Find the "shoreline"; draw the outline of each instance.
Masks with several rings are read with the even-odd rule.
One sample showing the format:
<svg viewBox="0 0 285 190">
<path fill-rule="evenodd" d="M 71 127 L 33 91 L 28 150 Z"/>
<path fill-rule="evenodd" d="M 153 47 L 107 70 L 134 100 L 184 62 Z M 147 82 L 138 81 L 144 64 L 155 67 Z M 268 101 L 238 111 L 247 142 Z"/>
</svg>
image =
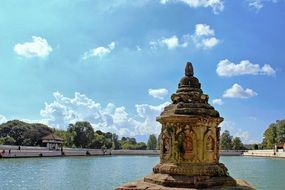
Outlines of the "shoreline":
<svg viewBox="0 0 285 190">
<path fill-rule="evenodd" d="M 23 158 L 46 157 L 56 157 L 79 156 L 110 156 L 121 155 L 140 156 L 151 155 L 155 156 L 159 156 L 161 150 L 115 150 L 107 149 L 103 150 L 99 149 L 71 148 L 63 148 L 61 152 L 61 150 L 50 150 L 46 147 L 42 147 L 20 146 L 20 150 L 19 151 L 19 146 L 14 146 L 0 145 L 0 158 Z M 244 151 L 221 150 L 220 153 L 221 156 L 242 156 Z M 5 153 L 3 153 L 3 150 L 5 150 Z"/>
<path fill-rule="evenodd" d="M 285 156 L 285 153 L 283 149 L 273 150 L 275 149 L 266 149 L 264 150 L 248 150 L 248 151 L 243 153 L 243 156 L 254 157 L 258 157 L 275 158 L 283 158 L 284 160 Z"/>
</svg>

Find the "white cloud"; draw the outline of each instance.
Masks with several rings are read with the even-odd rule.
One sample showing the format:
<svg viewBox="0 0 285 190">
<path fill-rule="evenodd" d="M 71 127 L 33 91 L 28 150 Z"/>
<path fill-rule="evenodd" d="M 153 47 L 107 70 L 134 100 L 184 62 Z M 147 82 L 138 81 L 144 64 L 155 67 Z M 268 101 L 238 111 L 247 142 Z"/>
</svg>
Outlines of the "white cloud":
<svg viewBox="0 0 285 190">
<path fill-rule="evenodd" d="M 206 49 L 210 49 L 214 47 L 215 46 L 220 43 L 220 40 L 215 37 L 215 32 L 209 25 L 205 24 L 196 24 L 195 28 L 195 32 L 192 36 L 192 39 L 193 41 L 196 45 L 196 47 Z"/>
<path fill-rule="evenodd" d="M 115 42 L 111 42 L 107 47 L 99 47 L 91 49 L 88 51 L 84 53 L 83 58 L 83 59 L 87 59 L 93 57 L 97 57 L 101 58 L 109 54 L 114 49 L 116 45 Z"/>
<path fill-rule="evenodd" d="M 217 14 L 223 11 L 224 7 L 224 4 L 222 0 L 160 0 L 161 5 L 162 4 L 171 3 L 181 2 L 185 4 L 186 4 L 192 8 L 197 8 L 201 7 L 208 8 L 208 7 L 212 8 L 213 12 L 216 14 Z"/>
<path fill-rule="evenodd" d="M 48 56 L 52 51 L 52 47 L 50 46 L 49 45 L 46 39 L 42 38 L 43 37 L 32 36 L 32 42 L 26 42 L 22 44 L 19 43 L 14 46 L 14 52 L 21 56 L 30 58 L 31 57 L 39 57 L 43 58 Z"/>
<path fill-rule="evenodd" d="M 226 120 L 222 122 L 220 126 L 222 131 L 228 130 L 229 131 L 233 131 L 235 128 L 235 123 L 231 121 L 226 121 Z"/>
<path fill-rule="evenodd" d="M 168 49 L 173 49 L 179 46 L 179 41 L 177 37 L 178 36 L 173 35 L 175 36 L 169 37 L 171 38 L 166 38 L 161 40 L 161 43 L 167 46 Z"/>
<path fill-rule="evenodd" d="M 168 90 L 164 88 L 159 88 L 161 89 L 150 89 L 148 90 L 148 94 L 155 98 L 161 99 L 165 99 L 163 98 L 168 94 Z"/>
<path fill-rule="evenodd" d="M 222 60 L 218 63 L 216 71 L 219 76 L 226 76 L 231 77 L 229 76 L 246 75 L 250 75 L 248 74 L 255 75 L 259 75 L 257 74 L 266 75 L 275 75 L 276 71 L 268 64 L 265 64 L 262 68 L 260 65 L 251 63 L 249 60 L 242 60 L 239 64 L 235 64 L 231 62 L 227 59 L 223 59 L 225 60 Z"/>
<path fill-rule="evenodd" d="M 153 133 L 157 135 L 160 134 L 160 130 L 161 128 L 159 123 L 157 122 L 156 121 L 156 117 L 160 115 L 160 114 L 163 110 L 163 108 L 169 104 L 169 102 L 165 102 L 165 103 L 155 106 L 147 104 L 136 105 L 136 109 L 137 113 L 141 120 L 137 119 L 136 120 L 132 119 L 132 122 L 136 132 L 136 134 L 141 134 L 139 135 L 148 134 L 153 134 Z"/>
<path fill-rule="evenodd" d="M 136 45 L 136 50 L 138 51 L 142 51 L 142 48 L 140 46 Z"/>
<path fill-rule="evenodd" d="M 249 7 L 255 10 L 257 11 L 255 12 L 259 12 L 259 10 L 263 8 L 265 3 L 276 3 L 279 1 L 277 0 L 247 0 L 248 4 Z"/>
<path fill-rule="evenodd" d="M 94 126 L 95 130 L 99 130 L 113 132 L 121 136 L 148 135 L 152 133 L 159 134 L 160 130 L 160 125 L 155 119 L 161 112 L 168 103 L 167 102 L 156 106 L 146 104 L 136 105 L 136 114 L 132 116 L 127 112 L 125 107 L 121 106 L 117 108 L 114 104 L 110 103 L 105 107 L 102 107 L 100 103 L 96 102 L 90 98 L 83 94 L 76 92 L 74 98 L 70 98 L 64 96 L 58 92 L 53 93 L 54 99 L 53 103 L 46 103 L 44 108 L 40 112 L 41 116 L 47 121 L 50 126 L 63 129 L 67 128 L 68 124 L 73 123 L 77 121 L 88 121 Z"/>
<path fill-rule="evenodd" d="M 7 122 L 7 120 L 5 116 L 1 115 L 0 116 L 0 124 Z"/>
<path fill-rule="evenodd" d="M 223 105 L 224 103 L 222 99 L 213 99 L 212 103 L 215 105 Z"/>
<path fill-rule="evenodd" d="M 161 5 L 162 4 L 166 4 L 169 0 L 160 0 Z"/>
<path fill-rule="evenodd" d="M 174 49 L 179 47 L 186 48 L 188 45 L 189 38 L 186 37 L 189 35 L 185 35 L 179 40 L 177 36 L 175 35 L 172 36 L 167 38 L 163 37 L 160 39 L 148 42 L 152 50 L 153 49 L 157 49 L 159 47 L 167 47 L 169 50 Z"/>
<path fill-rule="evenodd" d="M 258 11 L 262 8 L 263 8 L 264 5 L 263 4 L 261 0 L 248 0 L 248 5 L 250 8 L 254 8 L 257 12 Z"/>
<path fill-rule="evenodd" d="M 243 88 L 243 87 L 236 83 L 232 86 L 232 87 L 226 90 L 223 95 L 224 98 L 239 98 L 244 99 L 252 97 L 257 96 L 257 93 L 253 91 L 254 90 L 248 88 L 244 89 Z"/>
<path fill-rule="evenodd" d="M 250 136 L 249 132 L 241 129 L 238 129 L 236 133 L 233 135 L 236 137 L 240 137 L 241 141 L 244 142 L 250 142 Z"/>
<path fill-rule="evenodd" d="M 202 36 L 213 36 L 215 35 L 215 31 L 212 29 L 211 29 L 209 25 L 203 24 L 197 24 L 195 27 L 195 35 L 199 37 Z"/>
<path fill-rule="evenodd" d="M 251 134 L 247 131 L 243 129 L 237 127 L 235 123 L 231 121 L 223 121 L 220 126 L 221 126 L 222 131 L 221 134 L 226 130 L 228 130 L 233 137 L 240 137 L 242 142 L 245 144 L 249 144 L 256 143 L 259 141 L 252 139 Z"/>
<path fill-rule="evenodd" d="M 215 37 L 215 31 L 209 25 L 205 24 L 196 24 L 195 27 L 195 31 L 192 35 L 188 34 L 184 34 L 183 36 L 179 38 L 175 35 L 168 37 L 161 37 L 161 38 L 157 40 L 153 40 L 149 42 L 149 45 L 151 49 L 157 49 L 160 47 L 167 47 L 169 50 L 174 49 L 179 47 L 181 48 L 185 48 L 189 46 L 190 42 L 190 41 L 198 48 L 206 49 L 210 49 L 214 47 L 219 44 L 221 40 Z"/>
<path fill-rule="evenodd" d="M 203 39 L 201 45 L 200 43 L 201 46 L 207 48 L 205 49 L 211 48 L 215 46 L 219 43 L 219 40 L 217 38 L 213 37 L 209 38 Z"/>
</svg>

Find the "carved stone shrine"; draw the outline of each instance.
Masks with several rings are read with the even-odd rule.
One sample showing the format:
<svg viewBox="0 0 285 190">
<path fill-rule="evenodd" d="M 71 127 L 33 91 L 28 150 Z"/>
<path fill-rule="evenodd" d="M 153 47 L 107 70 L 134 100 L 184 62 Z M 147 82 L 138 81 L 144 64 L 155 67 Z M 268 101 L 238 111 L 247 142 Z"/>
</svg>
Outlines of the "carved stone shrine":
<svg viewBox="0 0 285 190">
<path fill-rule="evenodd" d="M 227 190 L 234 189 L 255 189 L 243 180 L 236 180 L 229 176 L 228 170 L 223 164 L 219 162 L 219 147 L 220 127 L 217 126 L 224 120 L 219 114 L 208 102 L 209 96 L 203 93 L 198 79 L 194 75 L 193 67 L 191 63 L 186 63 L 185 75 L 179 82 L 177 91 L 171 96 L 172 104 L 168 105 L 157 119 L 162 125 L 160 139 L 160 163 L 153 168 L 153 172 L 142 180 L 124 185 L 116 190 L 128 190 L 149 189 L 156 190 L 160 189 L 165 190 L 180 189 L 223 189 Z"/>
</svg>

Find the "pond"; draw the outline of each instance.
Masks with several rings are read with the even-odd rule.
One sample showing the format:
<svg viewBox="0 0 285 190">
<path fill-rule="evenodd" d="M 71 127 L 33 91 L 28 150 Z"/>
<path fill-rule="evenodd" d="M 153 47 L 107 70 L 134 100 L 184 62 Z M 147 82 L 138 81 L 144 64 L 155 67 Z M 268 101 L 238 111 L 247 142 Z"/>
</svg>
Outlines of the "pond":
<svg viewBox="0 0 285 190">
<path fill-rule="evenodd" d="M 74 157 L 52 158 L 37 158 L 15 159 L 0 159 L 0 190 L 7 190 L 24 189 L 29 190 L 44 189 L 48 190 L 52 189 L 71 190 L 86 190 L 90 189 L 101 190 L 111 190 L 120 185 L 143 177 L 151 172 L 152 168 L 159 160 L 159 156 L 106 156 L 102 157 Z M 230 175 L 235 178 L 245 179 L 252 184 L 259 190 L 280 190 L 285 189 L 285 182 L 284 178 L 285 166 L 285 160 L 279 159 L 244 157 L 221 157 L 220 161 L 228 167 Z"/>
</svg>

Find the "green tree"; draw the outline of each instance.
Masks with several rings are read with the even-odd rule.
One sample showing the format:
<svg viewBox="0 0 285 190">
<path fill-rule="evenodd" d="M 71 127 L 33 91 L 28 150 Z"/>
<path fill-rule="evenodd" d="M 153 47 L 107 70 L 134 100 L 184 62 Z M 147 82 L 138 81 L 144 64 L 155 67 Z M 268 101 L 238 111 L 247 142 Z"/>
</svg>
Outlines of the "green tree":
<svg viewBox="0 0 285 190">
<path fill-rule="evenodd" d="M 157 145 L 156 149 L 159 150 L 160 150 L 160 145 L 161 141 L 160 143 L 161 139 L 161 136 L 160 133 L 157 139 Z"/>
<path fill-rule="evenodd" d="M 77 147 L 89 148 L 91 146 L 93 138 L 94 138 L 94 130 L 90 123 L 85 121 L 80 121 L 82 122 L 77 122 L 74 124 L 70 124 L 68 128 L 68 132 L 73 133 L 75 133 L 74 138 L 74 145 Z"/>
<path fill-rule="evenodd" d="M 42 124 L 31 124 L 31 128 L 27 131 L 25 133 L 25 137 L 26 141 L 28 139 L 30 140 L 25 142 L 29 142 L 31 144 L 24 144 L 23 142 L 23 145 L 35 146 L 43 144 L 41 138 L 49 134 L 53 133 L 53 130 L 47 126 Z"/>
<path fill-rule="evenodd" d="M 231 150 L 232 148 L 232 136 L 231 136 L 229 131 L 227 130 L 225 130 L 222 134 L 220 138 L 220 149 L 223 150 Z"/>
<path fill-rule="evenodd" d="M 147 145 L 143 142 L 139 142 L 139 144 L 138 142 L 135 148 L 137 150 L 146 150 L 147 149 Z"/>
<path fill-rule="evenodd" d="M 253 144 L 253 148 L 254 150 L 258 150 L 259 149 L 258 144 Z"/>
<path fill-rule="evenodd" d="M 233 137 L 232 144 L 232 149 L 235 150 L 244 150 L 245 148 L 240 138 L 241 137 L 235 137 L 234 139 Z"/>
<path fill-rule="evenodd" d="M 0 140 L 0 144 L 9 145 L 15 145 L 16 142 L 14 138 L 9 136 L 5 136 L 7 137 L 1 137 Z"/>
<path fill-rule="evenodd" d="M 150 150 L 155 150 L 157 146 L 157 139 L 155 135 L 153 134 L 152 133 L 149 137 L 147 144 L 147 149 Z"/>
<path fill-rule="evenodd" d="M 32 124 L 17 120 L 12 120 L 7 122 L 0 125 L 0 137 L 7 137 L 7 136 L 11 137 L 15 140 L 14 144 L 16 145 L 20 145 L 35 146 L 41 145 L 41 138 L 46 135 L 52 133 L 52 129 L 45 125 L 38 123 L 32 123 Z"/>
<path fill-rule="evenodd" d="M 96 131 L 94 137 L 92 140 L 92 142 L 90 148 L 99 149 L 101 149 L 104 145 L 105 138 L 103 134 L 98 134 Z"/>
<path fill-rule="evenodd" d="M 115 132 L 113 135 L 112 133 L 112 149 L 116 150 L 121 148 L 120 147 L 120 146 L 118 138 L 119 138 L 117 134 L 116 136 Z"/>
<path fill-rule="evenodd" d="M 263 135 L 263 137 L 262 148 L 266 149 L 270 149 L 274 148 L 275 144 L 280 144 L 285 143 L 285 120 L 277 120 L 276 123 L 274 123 L 270 124 L 268 128 L 265 131 Z"/>
<path fill-rule="evenodd" d="M 276 124 L 272 123 L 274 124 L 270 124 L 270 125 L 265 131 L 263 135 L 263 139 L 262 146 L 264 149 L 271 149 L 275 147 L 273 146 L 277 143 L 276 140 L 277 135 L 276 134 Z"/>
<path fill-rule="evenodd" d="M 75 147 L 74 142 L 74 138 L 76 134 L 75 131 L 70 132 L 70 131 L 61 130 L 57 129 L 54 129 L 54 133 L 58 136 L 64 139 L 64 146 L 67 147 Z"/>
<path fill-rule="evenodd" d="M 275 125 L 276 127 L 276 142 L 279 144 L 285 143 L 285 120 L 277 120 Z"/>
</svg>

